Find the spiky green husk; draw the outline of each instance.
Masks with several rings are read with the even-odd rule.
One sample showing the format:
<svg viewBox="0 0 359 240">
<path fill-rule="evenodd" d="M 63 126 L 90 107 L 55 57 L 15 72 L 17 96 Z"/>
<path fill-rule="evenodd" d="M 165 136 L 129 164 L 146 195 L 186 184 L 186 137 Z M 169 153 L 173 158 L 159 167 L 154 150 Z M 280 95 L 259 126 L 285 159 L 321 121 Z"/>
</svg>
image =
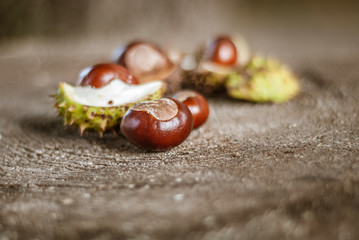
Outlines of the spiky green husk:
<svg viewBox="0 0 359 240">
<path fill-rule="evenodd" d="M 294 97 L 298 93 L 300 88 L 299 83 L 296 77 L 286 66 L 275 60 L 257 56 L 252 58 L 245 68 L 239 73 L 234 73 L 230 75 L 226 83 L 227 92 L 231 97 L 256 102 L 278 102 L 276 103 L 284 102 Z"/>
<path fill-rule="evenodd" d="M 64 124 L 78 127 L 80 130 L 81 136 L 85 130 L 96 131 L 102 136 L 105 131 L 109 130 L 113 130 L 118 127 L 123 117 L 130 107 L 140 102 L 158 99 L 162 97 L 166 89 L 165 85 L 154 93 L 154 94 L 146 96 L 142 99 L 136 102 L 125 104 L 125 105 L 109 107 L 100 107 L 88 106 L 77 103 L 71 100 L 66 93 L 64 89 L 64 83 L 60 83 L 59 88 L 55 97 L 56 102 L 54 106 L 58 108 L 58 113 L 64 117 Z"/>
</svg>

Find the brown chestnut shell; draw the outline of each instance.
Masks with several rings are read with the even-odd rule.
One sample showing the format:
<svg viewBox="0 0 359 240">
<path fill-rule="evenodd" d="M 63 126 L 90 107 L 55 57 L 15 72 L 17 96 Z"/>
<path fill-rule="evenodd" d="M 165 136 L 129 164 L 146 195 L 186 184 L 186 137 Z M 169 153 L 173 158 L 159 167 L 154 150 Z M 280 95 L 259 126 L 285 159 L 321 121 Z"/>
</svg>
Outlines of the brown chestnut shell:
<svg viewBox="0 0 359 240">
<path fill-rule="evenodd" d="M 79 79 L 77 85 L 84 86 L 91 86 L 95 88 L 100 88 L 106 85 L 110 82 L 115 79 L 119 79 L 126 83 L 131 84 L 138 84 L 139 82 L 136 77 L 131 74 L 128 70 L 121 66 L 116 64 L 110 63 L 101 63 L 87 68 L 82 71 Z"/>
<path fill-rule="evenodd" d="M 207 46 L 203 55 L 204 59 L 207 59 L 214 62 L 214 63 L 226 66 L 233 66 L 236 64 L 237 60 L 237 54 L 238 56 L 237 50 L 235 44 L 231 38 L 232 37 L 226 36 L 219 36 L 213 41 L 209 44 Z"/>
<path fill-rule="evenodd" d="M 163 151 L 174 147 L 180 144 L 188 137 L 192 130 L 193 124 L 193 118 L 189 109 L 181 102 L 173 98 L 163 98 L 155 101 L 161 101 L 164 99 L 168 99 L 174 102 L 177 107 L 177 113 L 169 119 L 162 120 L 155 117 L 148 111 L 140 110 L 142 111 L 135 110 L 137 105 L 146 104 L 146 102 L 136 105 L 128 111 L 122 120 L 120 128 L 122 133 L 128 140 L 130 142 L 137 147 L 152 151 Z"/>
</svg>

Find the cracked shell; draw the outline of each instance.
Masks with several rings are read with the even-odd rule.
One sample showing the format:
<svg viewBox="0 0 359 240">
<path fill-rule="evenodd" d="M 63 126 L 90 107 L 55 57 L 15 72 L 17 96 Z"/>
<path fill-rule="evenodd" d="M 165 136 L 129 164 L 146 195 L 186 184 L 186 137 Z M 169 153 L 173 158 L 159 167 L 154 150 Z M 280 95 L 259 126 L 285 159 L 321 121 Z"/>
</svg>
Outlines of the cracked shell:
<svg viewBox="0 0 359 240">
<path fill-rule="evenodd" d="M 55 106 L 58 110 L 59 114 L 64 117 L 64 124 L 79 127 L 81 136 L 85 130 L 96 131 L 102 136 L 105 131 L 114 130 L 119 127 L 121 120 L 130 107 L 138 103 L 161 98 L 166 90 L 165 84 L 161 81 L 156 81 L 148 83 L 135 85 L 127 84 L 120 80 L 114 80 L 109 84 L 101 88 L 92 88 L 89 86 L 84 87 L 80 86 L 73 86 L 64 82 L 59 84 L 59 88 L 55 97 L 56 102 Z"/>
<path fill-rule="evenodd" d="M 228 95 L 234 98 L 239 99 L 256 102 L 274 102 L 279 103 L 287 101 L 297 95 L 300 89 L 300 86 L 297 78 L 288 67 L 276 60 L 271 59 L 258 56 L 254 56 L 241 72 L 231 74 L 226 82 L 226 86 Z"/>
</svg>

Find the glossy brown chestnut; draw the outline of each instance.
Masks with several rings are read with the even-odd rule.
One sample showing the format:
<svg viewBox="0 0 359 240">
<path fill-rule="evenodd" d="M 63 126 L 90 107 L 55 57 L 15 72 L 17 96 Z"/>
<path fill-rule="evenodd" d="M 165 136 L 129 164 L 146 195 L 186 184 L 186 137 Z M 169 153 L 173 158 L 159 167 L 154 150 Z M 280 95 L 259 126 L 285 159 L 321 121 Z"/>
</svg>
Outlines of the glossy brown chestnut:
<svg viewBox="0 0 359 240">
<path fill-rule="evenodd" d="M 98 64 L 91 67 L 85 69 L 81 72 L 79 80 L 77 85 L 86 86 L 91 86 L 95 88 L 99 88 L 105 86 L 110 82 L 115 79 L 120 79 L 125 82 L 129 84 L 138 84 L 138 81 L 128 70 L 121 66 L 116 64 L 109 64 L 103 63 L 105 64 Z"/>
<path fill-rule="evenodd" d="M 132 74 L 138 78 L 140 82 L 145 82 L 153 80 L 160 80 L 168 75 L 173 69 L 173 65 L 165 52 L 158 46 L 152 43 L 141 41 L 134 41 L 123 48 L 120 53 L 116 58 L 117 63 L 122 66 L 129 70 Z"/>
<path fill-rule="evenodd" d="M 212 61 L 218 64 L 226 66 L 231 66 L 237 63 L 237 51 L 236 46 L 230 37 L 226 36 L 219 36 L 206 47 L 204 54 L 204 58 Z"/>
<path fill-rule="evenodd" d="M 192 129 L 193 123 L 193 118 L 189 109 L 181 102 L 175 99 L 169 98 L 163 98 L 158 100 L 143 102 L 138 104 L 133 107 L 127 112 L 122 120 L 120 128 L 122 133 L 131 143 L 140 148 L 153 151 L 161 151 L 169 149 L 178 145 L 184 141 L 189 135 Z"/>
<path fill-rule="evenodd" d="M 200 94 L 194 91 L 190 90 L 185 90 L 177 93 L 172 97 L 182 102 L 188 107 L 192 114 L 193 118 L 193 128 L 197 128 L 205 123 L 209 115 L 209 107 L 207 102 L 205 98 Z"/>
</svg>

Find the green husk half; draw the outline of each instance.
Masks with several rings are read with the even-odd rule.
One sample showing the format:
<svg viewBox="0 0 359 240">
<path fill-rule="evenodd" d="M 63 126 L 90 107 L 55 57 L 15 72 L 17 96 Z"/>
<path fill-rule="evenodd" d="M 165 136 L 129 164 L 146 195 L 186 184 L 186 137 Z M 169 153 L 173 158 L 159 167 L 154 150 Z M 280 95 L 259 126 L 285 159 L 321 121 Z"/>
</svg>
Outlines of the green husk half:
<svg viewBox="0 0 359 240">
<path fill-rule="evenodd" d="M 81 104 L 73 100 L 73 98 L 67 89 L 72 86 L 64 82 L 59 84 L 59 88 L 55 96 L 56 101 L 55 106 L 58 110 L 59 114 L 64 117 L 64 124 L 79 127 L 81 136 L 85 130 L 96 131 L 102 136 L 105 131 L 113 130 L 119 126 L 122 118 L 128 110 L 130 108 L 134 105 L 140 102 L 158 99 L 162 97 L 166 89 L 165 83 L 162 83 L 158 89 L 150 94 L 142 97 L 139 101 L 126 103 L 118 106 L 104 107 L 90 106 Z"/>
</svg>

